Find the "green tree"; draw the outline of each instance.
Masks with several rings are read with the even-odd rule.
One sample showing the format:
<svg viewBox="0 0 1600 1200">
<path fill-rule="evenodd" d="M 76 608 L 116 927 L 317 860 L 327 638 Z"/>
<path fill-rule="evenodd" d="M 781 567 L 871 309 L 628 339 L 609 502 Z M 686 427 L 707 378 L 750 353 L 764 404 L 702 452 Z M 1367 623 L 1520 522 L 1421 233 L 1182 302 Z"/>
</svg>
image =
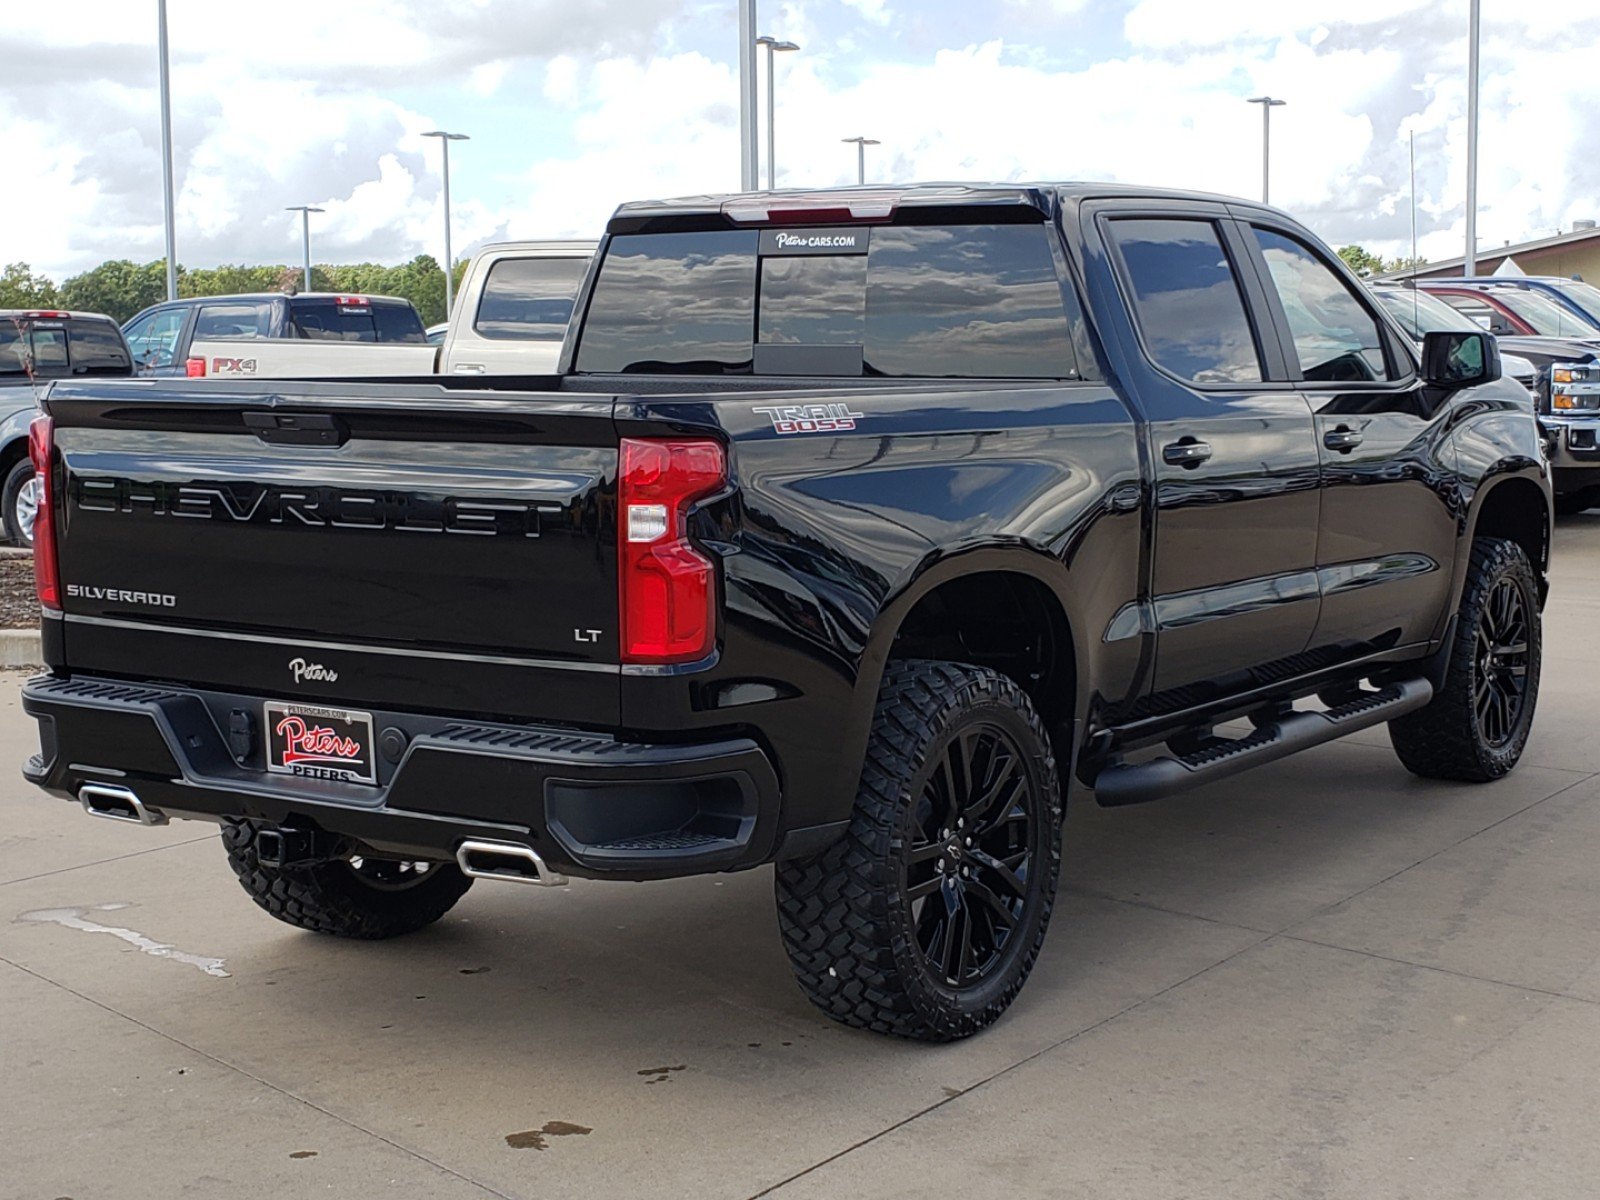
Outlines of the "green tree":
<svg viewBox="0 0 1600 1200">
<path fill-rule="evenodd" d="M 279 278 L 285 268 L 276 266 L 221 265 L 215 268 L 187 271 L 180 285 L 180 296 L 194 297 L 277 291 Z"/>
<path fill-rule="evenodd" d="M 409 262 L 387 270 L 379 282 L 378 293 L 409 299 L 416 308 L 425 327 L 445 320 L 444 290 L 445 284 L 444 274 L 437 261 L 430 255 L 422 254 L 417 256 Z"/>
<path fill-rule="evenodd" d="M 35 275 L 27 263 L 17 262 L 6 266 L 0 274 L 0 309 L 11 308 L 31 309 L 57 307 L 60 303 L 59 291 L 53 281 L 42 275 Z"/>
<path fill-rule="evenodd" d="M 1338 255 L 1358 276 L 1366 277 L 1381 273 L 1385 268 L 1381 257 L 1370 253 L 1363 247 L 1356 245 L 1348 245 L 1338 249 Z"/>
<path fill-rule="evenodd" d="M 1402 256 L 1388 261 L 1382 269 L 1387 272 L 1397 272 L 1427 266 L 1428 259 L 1421 257 Z"/>
<path fill-rule="evenodd" d="M 102 313 L 122 323 L 140 310 L 165 299 L 165 263 L 161 259 L 141 265 L 126 260 L 111 260 L 67 280 L 61 287 L 61 302 L 69 309 Z M 179 268 L 181 292 L 183 271 Z"/>
</svg>

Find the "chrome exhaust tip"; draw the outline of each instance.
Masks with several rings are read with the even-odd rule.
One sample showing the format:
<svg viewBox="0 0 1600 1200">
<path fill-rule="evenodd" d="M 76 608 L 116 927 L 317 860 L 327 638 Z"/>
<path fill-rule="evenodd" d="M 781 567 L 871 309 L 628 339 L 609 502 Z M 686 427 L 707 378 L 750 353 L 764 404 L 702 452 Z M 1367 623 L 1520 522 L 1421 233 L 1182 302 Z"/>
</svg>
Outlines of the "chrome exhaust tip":
<svg viewBox="0 0 1600 1200">
<path fill-rule="evenodd" d="M 79 789 L 78 798 L 83 809 L 91 816 L 147 826 L 167 825 L 169 819 L 161 810 L 146 806 L 132 790 L 117 785 L 97 784 L 85 784 Z"/>
<path fill-rule="evenodd" d="M 537 853 L 528 846 L 512 843 L 478 840 L 466 840 L 456 850 L 456 861 L 462 872 L 469 877 L 547 887 L 564 886 L 568 881 L 567 877 L 551 869 Z"/>
</svg>

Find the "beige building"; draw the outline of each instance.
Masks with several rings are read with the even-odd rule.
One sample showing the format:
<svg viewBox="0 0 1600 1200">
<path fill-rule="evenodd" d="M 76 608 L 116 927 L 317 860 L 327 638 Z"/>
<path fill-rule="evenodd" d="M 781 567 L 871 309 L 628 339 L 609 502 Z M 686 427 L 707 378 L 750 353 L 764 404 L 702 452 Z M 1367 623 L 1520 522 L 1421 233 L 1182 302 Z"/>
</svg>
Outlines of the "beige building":
<svg viewBox="0 0 1600 1200">
<path fill-rule="evenodd" d="M 1593 221 L 1579 221 L 1571 232 L 1480 253 L 1476 266 L 1477 275 L 1492 275 L 1509 257 L 1523 275 L 1578 278 L 1600 285 L 1600 230 Z M 1464 258 L 1459 257 L 1384 276 L 1392 279 L 1459 277 L 1463 274 Z"/>
</svg>

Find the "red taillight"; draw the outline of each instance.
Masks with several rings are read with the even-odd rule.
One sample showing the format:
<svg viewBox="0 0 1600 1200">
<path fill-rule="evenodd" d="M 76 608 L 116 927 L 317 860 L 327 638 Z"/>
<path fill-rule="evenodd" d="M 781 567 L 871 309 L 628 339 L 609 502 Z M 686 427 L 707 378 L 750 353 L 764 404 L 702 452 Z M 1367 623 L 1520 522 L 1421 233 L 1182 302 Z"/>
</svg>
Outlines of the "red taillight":
<svg viewBox="0 0 1600 1200">
<path fill-rule="evenodd" d="M 713 647 L 715 623 L 715 585 L 713 564 L 686 537 L 686 513 L 692 502 L 721 488 L 727 478 L 723 448 L 715 441 L 622 439 L 620 451 L 619 490 L 619 599 L 621 660 L 625 663 L 666 663 L 692 661 L 706 656 Z"/>
<path fill-rule="evenodd" d="M 336 297 L 336 305 L 342 307 L 368 307 L 370 303 L 369 298 L 361 295 L 341 295 Z"/>
<path fill-rule="evenodd" d="M 61 609 L 60 587 L 54 530 L 55 492 L 53 480 L 53 421 L 48 415 L 35 417 L 30 427 L 29 452 L 39 487 L 37 507 L 33 531 L 34 541 L 33 558 L 37 597 L 42 606 L 55 610 Z"/>
<path fill-rule="evenodd" d="M 48 319 L 65 319 L 70 316 L 69 312 L 58 310 L 33 310 L 24 312 L 20 315 L 25 318 Z"/>
<path fill-rule="evenodd" d="M 206 363 L 204 357 L 191 357 L 186 360 L 185 367 L 186 376 L 190 378 L 206 377 Z"/>
</svg>

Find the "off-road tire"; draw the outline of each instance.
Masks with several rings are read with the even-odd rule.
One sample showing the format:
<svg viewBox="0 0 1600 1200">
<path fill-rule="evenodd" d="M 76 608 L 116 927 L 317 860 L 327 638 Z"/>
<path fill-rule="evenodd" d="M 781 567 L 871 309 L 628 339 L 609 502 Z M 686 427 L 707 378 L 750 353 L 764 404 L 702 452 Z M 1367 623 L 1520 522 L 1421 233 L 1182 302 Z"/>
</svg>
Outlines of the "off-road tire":
<svg viewBox="0 0 1600 1200">
<path fill-rule="evenodd" d="M 454 864 L 434 863 L 426 872 L 402 887 L 380 887 L 369 881 L 347 861 L 341 859 L 304 867 L 280 869 L 263 865 L 255 852 L 254 839 L 258 826 L 248 821 L 224 823 L 222 835 L 229 862 L 242 886 L 259 907 L 282 922 L 313 932 L 354 939 L 381 940 L 412 933 L 438 920 L 449 911 L 474 882 Z"/>
<path fill-rule="evenodd" d="M 13 546 L 31 549 L 33 544 L 31 532 L 24 529 L 17 513 L 18 500 L 22 490 L 34 479 L 34 469 L 31 461 L 25 457 L 10 468 L 0 488 L 0 516 L 6 541 Z"/>
<path fill-rule="evenodd" d="M 927 1041 L 950 1041 L 974 1034 L 998 1018 L 1019 993 L 1039 953 L 1051 913 L 1060 869 L 1061 786 L 1048 735 L 1029 698 L 1015 682 L 990 669 L 964 664 L 912 660 L 891 662 L 882 683 L 852 818 L 845 837 L 815 856 L 781 862 L 776 870 L 776 896 L 781 936 L 802 990 L 826 1015 L 847 1025 Z M 926 797 L 948 748 L 966 730 L 974 738 L 1000 732 L 1012 746 L 1029 790 L 1013 812 L 1026 805 L 1029 858 L 1014 927 L 1002 943 L 988 914 L 993 973 L 966 986 L 951 986 L 949 974 L 939 979 L 920 944 L 913 902 L 907 897 L 908 872 L 933 868 L 931 863 L 910 867 L 913 844 L 943 836 L 921 832 L 931 810 Z M 945 893 L 937 891 L 922 903 L 941 902 Z M 966 934 L 982 933 L 968 916 Z M 958 887 L 953 879 L 935 887 Z"/>
<path fill-rule="evenodd" d="M 1447 673 L 1442 686 L 1427 707 L 1388 723 L 1391 741 L 1403 765 L 1413 773 L 1426 778 L 1486 783 L 1502 777 L 1515 767 L 1527 743 L 1538 695 L 1542 638 L 1537 577 L 1524 549 L 1510 540 L 1481 538 L 1474 540 Z M 1479 638 L 1491 595 L 1502 581 L 1510 581 L 1520 594 L 1528 628 L 1522 703 L 1504 741 L 1497 745 L 1485 737 L 1474 704 L 1480 688 L 1485 685 L 1484 661 Z"/>
</svg>

